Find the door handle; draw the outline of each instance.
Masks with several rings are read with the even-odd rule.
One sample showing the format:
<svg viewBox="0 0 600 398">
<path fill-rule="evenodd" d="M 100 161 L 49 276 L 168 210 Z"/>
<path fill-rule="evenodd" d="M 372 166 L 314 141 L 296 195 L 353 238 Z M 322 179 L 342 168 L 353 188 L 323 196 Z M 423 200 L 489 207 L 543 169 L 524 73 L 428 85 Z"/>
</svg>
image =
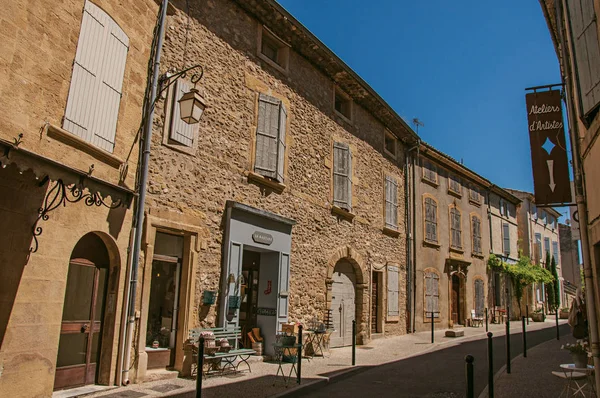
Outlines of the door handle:
<svg viewBox="0 0 600 398">
<path fill-rule="evenodd" d="M 81 333 L 85 333 L 89 327 L 89 325 L 88 324 L 84 324 L 81 328 Z"/>
</svg>

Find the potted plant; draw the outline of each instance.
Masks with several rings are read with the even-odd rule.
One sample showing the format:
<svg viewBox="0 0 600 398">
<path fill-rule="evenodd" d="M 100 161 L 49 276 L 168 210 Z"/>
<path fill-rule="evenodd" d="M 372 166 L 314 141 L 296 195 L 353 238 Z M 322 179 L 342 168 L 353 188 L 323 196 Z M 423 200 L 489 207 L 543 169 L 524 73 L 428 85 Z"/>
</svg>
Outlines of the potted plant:
<svg viewBox="0 0 600 398">
<path fill-rule="evenodd" d="M 587 368 L 588 362 L 588 351 L 589 345 L 586 340 L 577 340 L 575 344 L 568 343 L 562 346 L 561 345 L 561 349 L 569 350 L 572 356 L 575 368 Z"/>
<path fill-rule="evenodd" d="M 545 320 L 545 316 L 541 308 L 537 308 L 531 315 L 531 317 L 534 322 L 542 322 Z"/>
<path fill-rule="evenodd" d="M 571 310 L 567 307 L 563 307 L 560 309 L 559 318 L 562 319 L 568 319 L 569 314 L 569 310 Z"/>
</svg>

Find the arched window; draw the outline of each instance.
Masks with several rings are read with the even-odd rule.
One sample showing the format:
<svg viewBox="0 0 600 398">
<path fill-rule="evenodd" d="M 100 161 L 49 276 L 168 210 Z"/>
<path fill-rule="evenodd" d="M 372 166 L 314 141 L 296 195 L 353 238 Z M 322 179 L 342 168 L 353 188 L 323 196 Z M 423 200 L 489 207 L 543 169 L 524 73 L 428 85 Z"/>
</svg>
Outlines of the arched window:
<svg viewBox="0 0 600 398">
<path fill-rule="evenodd" d="M 435 313 L 434 314 L 434 318 L 439 318 L 439 275 L 435 271 L 431 270 L 425 270 L 424 275 L 424 318 L 431 318 L 431 312 Z"/>
<path fill-rule="evenodd" d="M 462 242 L 461 219 L 461 212 L 455 207 L 450 208 L 450 215 L 451 237 L 451 248 L 462 250 Z"/>
<path fill-rule="evenodd" d="M 429 197 L 425 197 L 424 201 L 425 225 L 425 241 L 433 243 L 438 243 L 437 224 L 437 203 L 434 198 Z"/>
</svg>

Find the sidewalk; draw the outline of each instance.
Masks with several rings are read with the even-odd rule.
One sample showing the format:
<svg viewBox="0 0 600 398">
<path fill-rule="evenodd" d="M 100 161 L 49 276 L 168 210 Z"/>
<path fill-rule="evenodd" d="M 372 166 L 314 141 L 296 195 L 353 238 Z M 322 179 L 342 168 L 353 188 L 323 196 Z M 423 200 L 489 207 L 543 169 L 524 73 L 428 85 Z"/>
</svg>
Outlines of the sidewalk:
<svg viewBox="0 0 600 398">
<path fill-rule="evenodd" d="M 293 380 L 286 386 L 280 376 L 276 379 L 277 364 L 270 362 L 252 362 L 252 373 L 244 372 L 234 376 L 212 377 L 203 381 L 203 397 L 242 396 L 246 398 L 278 396 L 319 383 L 328 383 L 330 379 L 347 376 L 366 367 L 379 365 L 404 359 L 470 341 L 486 338 L 485 326 L 477 328 L 464 327 L 465 337 L 449 338 L 444 336 L 446 329 L 435 331 L 435 343 L 431 345 L 431 332 L 423 332 L 395 337 L 377 339 L 364 346 L 356 346 L 356 367 L 351 366 L 351 347 L 331 349 L 331 355 L 325 358 L 317 357 L 310 360 L 302 359 L 302 383 L 299 387 Z M 131 385 L 127 387 L 116 387 L 85 396 L 87 397 L 126 398 L 161 396 L 194 397 L 195 379 L 186 379 L 178 378 Z M 528 331 L 555 327 L 555 320 L 551 318 L 544 322 L 529 322 Z M 489 330 L 496 336 L 505 335 L 505 325 L 489 324 Z M 511 333 L 521 333 L 521 322 L 511 322 Z M 285 364 L 283 369 L 288 371 L 292 364 Z"/>
<path fill-rule="evenodd" d="M 538 345 L 528 350 L 526 359 L 521 355 L 517 356 L 511 363 L 511 374 L 506 374 L 506 367 L 502 368 L 495 376 L 494 391 L 495 396 L 504 398 L 519 397 L 553 398 L 559 396 L 567 381 L 551 374 L 552 371 L 561 371 L 559 365 L 563 363 L 572 363 L 571 354 L 566 350 L 561 350 L 561 346 L 566 343 L 574 343 L 575 339 L 570 335 L 562 337 L 558 341 L 554 339 Z M 487 387 L 478 398 L 488 398 Z"/>
</svg>

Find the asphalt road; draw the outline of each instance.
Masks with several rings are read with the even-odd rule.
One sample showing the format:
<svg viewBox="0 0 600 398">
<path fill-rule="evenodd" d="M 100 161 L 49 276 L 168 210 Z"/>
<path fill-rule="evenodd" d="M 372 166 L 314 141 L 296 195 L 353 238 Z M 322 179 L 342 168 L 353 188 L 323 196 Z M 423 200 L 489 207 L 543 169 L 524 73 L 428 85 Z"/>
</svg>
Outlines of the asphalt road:
<svg viewBox="0 0 600 398">
<path fill-rule="evenodd" d="M 295 397 L 406 397 L 449 398 L 466 396 L 465 356 L 469 354 L 474 356 L 475 397 L 479 396 L 487 384 L 488 377 L 487 354 L 487 339 L 466 343 L 388 364 L 372 367 L 366 367 L 348 377 L 342 378 L 338 381 L 333 381 L 321 388 L 290 394 Z M 494 373 L 506 364 L 505 336 L 493 337 Z M 549 340 L 556 338 L 556 328 L 550 328 L 527 333 L 527 344 L 528 348 Z M 511 359 L 522 353 L 522 333 L 511 335 Z M 560 326 L 560 333 L 565 336 L 571 331 L 567 324 Z"/>
</svg>

